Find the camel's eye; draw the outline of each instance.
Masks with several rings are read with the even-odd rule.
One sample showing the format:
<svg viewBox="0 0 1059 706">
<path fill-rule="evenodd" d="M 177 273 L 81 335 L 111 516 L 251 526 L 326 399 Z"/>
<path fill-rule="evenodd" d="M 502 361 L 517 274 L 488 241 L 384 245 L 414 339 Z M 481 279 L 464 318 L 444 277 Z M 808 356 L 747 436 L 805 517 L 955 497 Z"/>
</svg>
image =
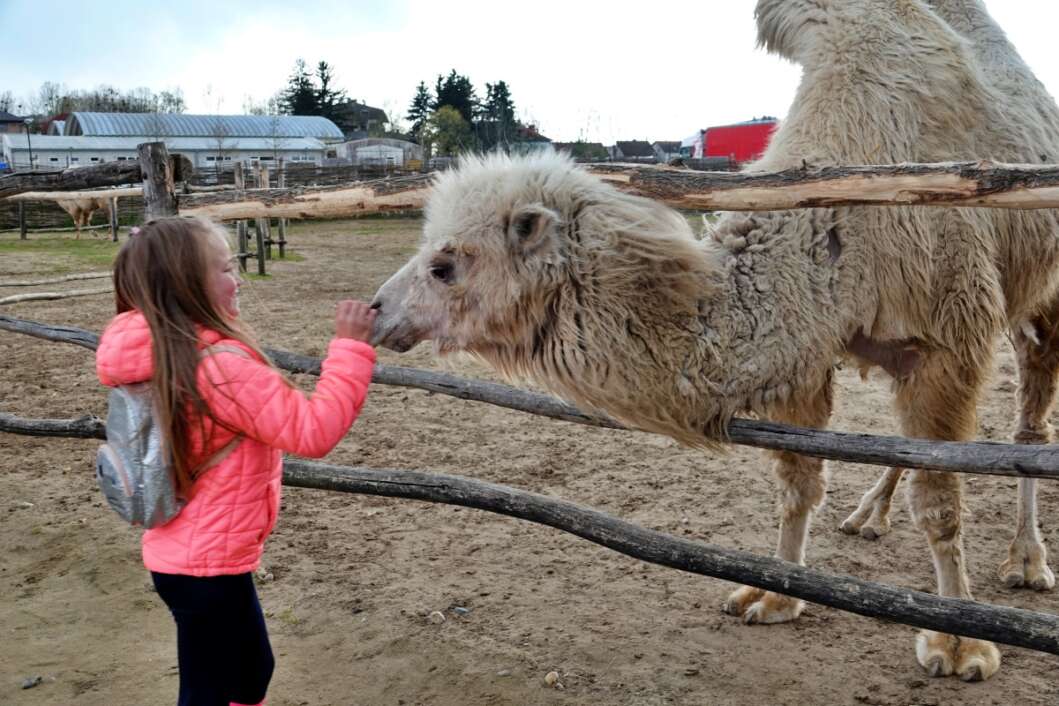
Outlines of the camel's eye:
<svg viewBox="0 0 1059 706">
<path fill-rule="evenodd" d="M 451 284 L 453 279 L 454 271 L 453 263 L 446 261 L 435 261 L 430 265 L 429 270 L 431 276 L 435 279 L 445 284 Z"/>
</svg>

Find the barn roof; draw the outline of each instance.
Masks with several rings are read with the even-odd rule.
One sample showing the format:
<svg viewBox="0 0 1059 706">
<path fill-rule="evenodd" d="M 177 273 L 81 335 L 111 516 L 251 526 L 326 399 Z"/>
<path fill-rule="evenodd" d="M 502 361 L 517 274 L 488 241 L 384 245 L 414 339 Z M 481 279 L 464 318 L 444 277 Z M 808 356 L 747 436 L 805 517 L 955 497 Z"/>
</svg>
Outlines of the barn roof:
<svg viewBox="0 0 1059 706">
<path fill-rule="evenodd" d="M 23 118 L 17 116 L 10 113 L 6 111 L 0 110 L 0 123 L 23 122 Z"/>
<path fill-rule="evenodd" d="M 66 127 L 66 135 L 104 136 L 209 137 L 222 134 L 227 138 L 264 137 L 342 139 L 343 133 L 330 119 L 317 116 L 201 115 L 161 113 L 104 113 L 79 111 L 70 114 Z"/>
</svg>

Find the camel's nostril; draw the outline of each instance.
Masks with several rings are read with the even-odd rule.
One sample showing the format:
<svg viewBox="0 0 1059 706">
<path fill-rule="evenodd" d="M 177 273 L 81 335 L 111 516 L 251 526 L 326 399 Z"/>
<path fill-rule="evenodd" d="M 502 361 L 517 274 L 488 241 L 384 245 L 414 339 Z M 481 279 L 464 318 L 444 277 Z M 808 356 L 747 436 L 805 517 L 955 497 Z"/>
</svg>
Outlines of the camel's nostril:
<svg viewBox="0 0 1059 706">
<path fill-rule="evenodd" d="M 374 310 L 381 310 L 382 305 L 382 301 L 376 300 L 371 303 L 370 308 Z"/>
</svg>

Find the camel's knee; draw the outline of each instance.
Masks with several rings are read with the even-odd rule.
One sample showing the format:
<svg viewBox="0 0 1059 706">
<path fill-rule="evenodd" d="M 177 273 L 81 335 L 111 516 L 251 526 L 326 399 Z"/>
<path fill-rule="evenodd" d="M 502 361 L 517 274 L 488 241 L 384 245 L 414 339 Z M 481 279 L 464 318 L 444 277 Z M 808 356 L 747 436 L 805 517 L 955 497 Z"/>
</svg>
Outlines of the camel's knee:
<svg viewBox="0 0 1059 706">
<path fill-rule="evenodd" d="M 960 480 L 954 475 L 935 472 L 915 472 L 912 477 L 908 490 L 908 500 L 910 511 L 917 527 L 926 534 L 932 545 L 942 545 L 954 542 L 958 543 L 962 524 L 962 496 Z"/>
<path fill-rule="evenodd" d="M 786 452 L 779 454 L 774 469 L 781 486 L 780 509 L 785 519 L 802 516 L 817 509 L 822 505 L 826 495 L 827 482 L 823 461 Z"/>
</svg>

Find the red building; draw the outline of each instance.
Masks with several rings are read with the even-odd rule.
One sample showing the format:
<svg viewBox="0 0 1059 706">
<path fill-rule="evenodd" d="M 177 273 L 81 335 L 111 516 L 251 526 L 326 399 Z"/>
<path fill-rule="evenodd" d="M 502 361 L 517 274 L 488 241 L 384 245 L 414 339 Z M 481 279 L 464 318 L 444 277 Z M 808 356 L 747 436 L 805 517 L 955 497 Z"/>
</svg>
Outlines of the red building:
<svg viewBox="0 0 1059 706">
<path fill-rule="evenodd" d="M 775 118 L 767 117 L 730 125 L 709 127 L 682 141 L 681 152 L 694 159 L 715 158 L 727 158 L 733 167 L 755 159 L 761 156 L 779 123 Z"/>
</svg>

